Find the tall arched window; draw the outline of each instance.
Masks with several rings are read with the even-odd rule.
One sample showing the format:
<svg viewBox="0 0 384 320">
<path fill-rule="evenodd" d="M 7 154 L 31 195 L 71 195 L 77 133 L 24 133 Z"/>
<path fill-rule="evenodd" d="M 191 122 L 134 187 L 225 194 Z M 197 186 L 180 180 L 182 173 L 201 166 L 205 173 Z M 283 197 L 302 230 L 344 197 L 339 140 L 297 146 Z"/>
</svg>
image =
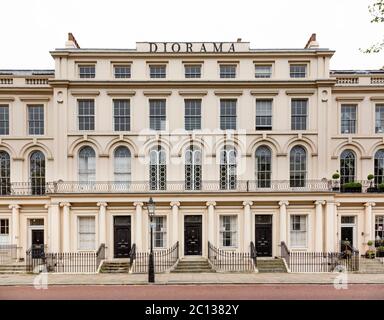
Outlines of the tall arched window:
<svg viewBox="0 0 384 320">
<path fill-rule="evenodd" d="M 31 153 L 30 158 L 30 173 L 31 191 L 33 195 L 40 195 L 45 193 L 45 158 L 44 154 L 40 151 L 35 151 Z"/>
<path fill-rule="evenodd" d="M 260 188 L 267 188 L 271 187 L 271 150 L 266 146 L 261 146 L 259 147 L 258 147 L 255 154 L 256 168 L 256 173 L 257 187 Z"/>
<path fill-rule="evenodd" d="M 236 189 L 237 173 L 237 165 L 236 154 L 237 156 L 236 149 L 232 146 L 225 145 L 220 154 L 220 188 L 223 190 L 229 190 Z"/>
<path fill-rule="evenodd" d="M 0 193 L 1 195 L 5 195 L 10 194 L 10 187 L 11 189 L 10 180 L 10 157 L 8 153 L 4 151 L 0 151 Z"/>
<path fill-rule="evenodd" d="M 82 183 L 86 183 L 95 182 L 96 178 L 95 176 L 96 174 L 96 157 L 95 152 L 92 147 L 86 146 L 82 148 L 81 148 L 79 152 L 79 172 L 78 170 L 79 177 L 79 181 Z"/>
<path fill-rule="evenodd" d="M 117 148 L 116 148 L 114 152 L 114 178 L 115 182 L 123 183 L 127 183 L 131 181 L 131 153 L 130 151 L 127 147 L 121 146 Z"/>
<path fill-rule="evenodd" d="M 307 169 L 307 163 L 306 150 L 301 146 L 296 146 L 291 149 L 290 156 L 290 187 L 305 187 L 306 183 Z"/>
<path fill-rule="evenodd" d="M 202 161 L 201 150 L 192 145 L 186 150 L 185 157 L 185 190 L 201 190 L 202 166 Z"/>
<path fill-rule="evenodd" d="M 379 150 L 375 153 L 374 162 L 374 174 L 375 184 L 376 186 L 384 182 L 384 150 L 382 149 L 380 150 Z"/>
<path fill-rule="evenodd" d="M 354 182 L 355 180 L 355 167 L 356 169 L 355 161 L 356 157 L 354 152 L 350 150 L 345 150 L 341 153 L 340 160 L 340 181 L 341 185 L 346 184 L 344 183 Z"/>
<path fill-rule="evenodd" d="M 149 167 L 150 171 L 149 173 L 150 177 L 150 190 L 166 190 L 166 154 L 160 145 L 150 151 L 150 165 Z"/>
</svg>

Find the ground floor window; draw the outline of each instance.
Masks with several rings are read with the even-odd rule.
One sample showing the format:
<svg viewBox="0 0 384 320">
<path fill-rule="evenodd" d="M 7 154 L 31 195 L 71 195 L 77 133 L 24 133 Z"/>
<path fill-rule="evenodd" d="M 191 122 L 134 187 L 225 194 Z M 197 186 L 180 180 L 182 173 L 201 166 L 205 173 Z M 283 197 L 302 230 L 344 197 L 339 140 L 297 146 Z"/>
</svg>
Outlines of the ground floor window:
<svg viewBox="0 0 384 320">
<path fill-rule="evenodd" d="M 95 217 L 78 217 L 78 250 L 95 250 L 96 235 L 95 228 Z"/>
<path fill-rule="evenodd" d="M 376 216 L 375 221 L 375 240 L 384 240 L 384 216 Z"/>
<path fill-rule="evenodd" d="M 154 222 L 153 229 L 153 247 L 156 248 L 165 248 L 166 246 L 166 217 L 164 216 L 153 217 L 153 224 Z"/>
<path fill-rule="evenodd" d="M 290 222 L 290 243 L 291 247 L 307 247 L 307 216 L 305 215 L 291 215 Z"/>
<path fill-rule="evenodd" d="M 0 245 L 3 244 L 9 244 L 9 220 L 7 219 L 0 219 Z"/>
<path fill-rule="evenodd" d="M 237 245 L 237 215 L 223 215 L 221 216 L 220 217 L 220 243 L 222 247 L 236 247 Z"/>
</svg>

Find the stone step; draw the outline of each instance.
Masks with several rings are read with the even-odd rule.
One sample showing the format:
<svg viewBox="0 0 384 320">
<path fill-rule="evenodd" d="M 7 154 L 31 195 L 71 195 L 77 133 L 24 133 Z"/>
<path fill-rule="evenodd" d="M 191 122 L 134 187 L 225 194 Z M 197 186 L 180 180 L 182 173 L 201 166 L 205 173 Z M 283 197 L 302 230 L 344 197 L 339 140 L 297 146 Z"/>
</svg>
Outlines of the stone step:
<svg viewBox="0 0 384 320">
<path fill-rule="evenodd" d="M 212 273 L 216 272 L 215 270 L 211 269 L 191 269 L 185 270 L 175 269 L 170 272 L 172 273 Z"/>
</svg>

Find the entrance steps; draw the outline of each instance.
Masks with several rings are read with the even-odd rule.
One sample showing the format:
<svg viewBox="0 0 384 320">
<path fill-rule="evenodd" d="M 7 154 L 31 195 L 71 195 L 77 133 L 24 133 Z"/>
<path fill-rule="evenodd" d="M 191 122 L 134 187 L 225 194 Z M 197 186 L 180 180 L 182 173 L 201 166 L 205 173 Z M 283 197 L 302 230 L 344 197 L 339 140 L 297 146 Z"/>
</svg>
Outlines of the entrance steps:
<svg viewBox="0 0 384 320">
<path fill-rule="evenodd" d="M 186 257 L 188 258 L 184 258 L 180 259 L 176 267 L 170 272 L 174 273 L 208 273 L 215 272 L 215 271 L 211 266 L 206 258 L 200 257 Z"/>
<path fill-rule="evenodd" d="M 104 261 L 100 269 L 100 273 L 128 273 L 129 271 L 130 266 L 129 261 L 128 259 L 121 259 L 117 260 L 109 261 Z"/>
<path fill-rule="evenodd" d="M 359 267 L 359 273 L 382 274 L 384 274 L 384 262 L 383 258 L 367 259 L 362 257 L 360 258 Z"/>
<path fill-rule="evenodd" d="M 20 274 L 25 273 L 28 271 L 24 262 L 14 262 L 16 263 L 0 264 L 0 274 Z"/>
<path fill-rule="evenodd" d="M 286 273 L 287 271 L 286 267 L 283 260 L 279 258 L 275 258 L 273 259 L 257 259 L 257 268 L 259 273 Z"/>
</svg>

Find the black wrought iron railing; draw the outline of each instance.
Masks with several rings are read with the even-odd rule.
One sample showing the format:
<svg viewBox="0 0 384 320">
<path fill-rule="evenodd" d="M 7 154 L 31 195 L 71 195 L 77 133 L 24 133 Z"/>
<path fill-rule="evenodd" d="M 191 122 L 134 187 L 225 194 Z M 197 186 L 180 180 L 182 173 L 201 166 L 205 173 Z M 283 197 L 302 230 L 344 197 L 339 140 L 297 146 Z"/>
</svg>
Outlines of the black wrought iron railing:
<svg viewBox="0 0 384 320">
<path fill-rule="evenodd" d="M 342 252 L 311 252 L 293 251 L 289 251 L 285 243 L 281 241 L 281 258 L 284 258 L 290 271 L 296 273 L 318 273 L 325 272 L 346 271 L 351 272 L 359 270 L 359 253 L 357 250 L 349 252 L 351 254 L 346 254 Z"/>
<path fill-rule="evenodd" d="M 170 270 L 177 262 L 179 258 L 179 243 L 178 241 L 170 248 L 166 249 L 154 250 L 154 258 L 155 272 L 158 273 L 164 272 Z M 149 256 L 149 252 L 135 252 L 133 265 L 132 269 L 132 273 L 147 273 L 148 271 Z"/>
<path fill-rule="evenodd" d="M 8 245 L 0 245 L 0 265 L 2 264 L 6 264 L 11 263 L 16 261 L 17 257 L 17 245 L 9 244 L 11 245 L 6 244 Z"/>
<path fill-rule="evenodd" d="M 47 252 L 47 245 L 33 245 L 26 253 L 26 261 L 27 271 L 37 273 L 41 272 L 64 273 L 96 273 L 100 264 L 105 258 L 105 244 L 101 244 L 97 251 L 71 252 Z"/>
<path fill-rule="evenodd" d="M 216 269 L 221 271 L 244 272 L 251 272 L 255 271 L 255 267 L 253 258 L 251 252 L 238 252 L 227 250 L 220 249 L 208 242 L 208 258 L 212 266 Z"/>
</svg>

